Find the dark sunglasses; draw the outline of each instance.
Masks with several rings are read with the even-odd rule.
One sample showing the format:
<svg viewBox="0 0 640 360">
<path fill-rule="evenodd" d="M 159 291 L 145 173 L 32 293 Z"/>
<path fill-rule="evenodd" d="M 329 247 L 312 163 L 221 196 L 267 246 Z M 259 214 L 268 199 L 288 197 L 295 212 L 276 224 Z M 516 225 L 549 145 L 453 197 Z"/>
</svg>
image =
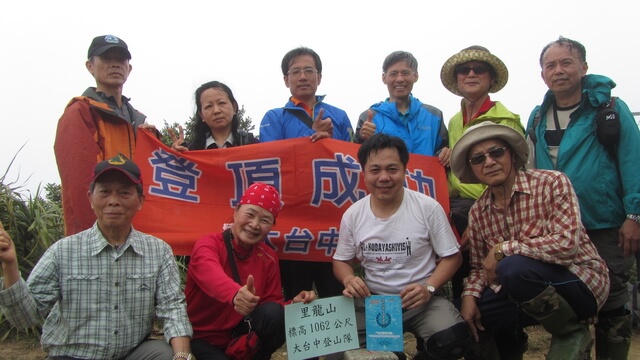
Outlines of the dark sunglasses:
<svg viewBox="0 0 640 360">
<path fill-rule="evenodd" d="M 476 75 L 481 75 L 486 73 L 489 71 L 490 67 L 486 65 L 481 65 L 471 66 L 465 65 L 461 65 L 456 68 L 456 74 L 468 75 L 472 69 Z"/>
<path fill-rule="evenodd" d="M 495 148 L 490 150 L 486 153 L 480 154 L 475 155 L 469 159 L 469 163 L 472 165 L 479 165 L 483 164 L 486 160 L 487 155 L 488 156 L 495 160 L 500 158 L 505 155 L 505 152 L 508 147 L 498 147 L 500 148 Z"/>
</svg>

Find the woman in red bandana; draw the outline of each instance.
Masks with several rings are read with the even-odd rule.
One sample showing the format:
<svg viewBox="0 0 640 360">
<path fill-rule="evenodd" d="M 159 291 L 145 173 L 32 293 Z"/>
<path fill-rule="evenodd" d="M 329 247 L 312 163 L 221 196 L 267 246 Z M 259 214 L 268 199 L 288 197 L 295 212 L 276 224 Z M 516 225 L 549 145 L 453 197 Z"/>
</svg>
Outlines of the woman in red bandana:
<svg viewBox="0 0 640 360">
<path fill-rule="evenodd" d="M 250 316 L 252 329 L 260 338 L 260 348 L 254 359 L 270 359 L 272 353 L 282 346 L 285 340 L 284 307 L 285 303 L 282 291 L 277 254 L 262 241 L 267 235 L 275 223 L 281 204 L 279 193 L 273 186 L 262 183 L 255 183 L 246 190 L 234 212 L 232 224 L 226 224 L 222 233 L 211 234 L 203 237 L 194 246 L 190 260 L 185 289 L 188 315 L 193 326 L 192 351 L 198 360 L 209 359 L 227 359 L 224 353 L 232 338 L 248 332 L 248 324 L 244 321 L 245 316 Z M 315 299 L 315 293 L 311 291 L 302 291 L 291 301 L 307 303 Z M 235 281 L 230 258 L 236 263 L 241 284 Z M 225 238 L 230 240 L 232 256 L 228 253 Z"/>
</svg>

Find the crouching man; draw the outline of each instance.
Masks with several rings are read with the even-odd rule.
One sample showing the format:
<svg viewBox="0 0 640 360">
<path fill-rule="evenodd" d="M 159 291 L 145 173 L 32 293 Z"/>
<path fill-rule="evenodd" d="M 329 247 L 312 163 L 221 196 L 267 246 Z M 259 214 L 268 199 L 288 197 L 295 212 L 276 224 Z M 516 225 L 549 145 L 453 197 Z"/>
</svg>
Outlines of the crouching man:
<svg viewBox="0 0 640 360">
<path fill-rule="evenodd" d="M 459 247 L 444 210 L 436 200 L 424 194 L 403 187 L 410 153 L 402 139 L 380 133 L 374 135 L 363 143 L 357 153 L 369 195 L 353 204 L 343 215 L 340 227 L 340 238 L 333 260 L 334 275 L 345 287 L 343 295 L 355 298 L 357 322 L 361 345 L 365 344 L 364 298 L 373 294 L 384 295 L 399 295 L 402 301 L 404 330 L 413 333 L 423 345 L 420 350 L 427 359 L 458 359 L 463 356 L 471 342 L 469 330 L 456 308 L 444 295 L 442 288 L 451 278 L 460 266 L 462 259 Z M 364 278 L 355 275 L 353 266 L 357 259 L 366 273 Z M 390 258 L 386 261 L 379 261 L 379 248 L 394 249 L 385 251 L 384 256 Z"/>
<path fill-rule="evenodd" d="M 141 208 L 144 200 L 139 168 L 120 153 L 114 158 L 100 162 L 95 167 L 87 199 L 98 219 L 91 228 L 58 241 L 47 250 L 35 266 L 26 282 L 20 276 L 15 247 L 8 233 L 0 227 L 0 259 L 4 276 L 0 290 L 0 308 L 5 317 L 15 326 L 23 328 L 42 324 L 41 343 L 50 360 L 86 359 L 103 359 L 190 360 L 195 359 L 190 352 L 190 339 L 192 328 L 187 316 L 184 294 L 180 285 L 180 278 L 171 247 L 162 240 L 137 231 L 132 226 L 132 219 Z M 155 317 L 164 321 L 164 340 L 149 339 Z"/>
<path fill-rule="evenodd" d="M 609 286 L 607 268 L 582 226 L 577 198 L 568 178 L 561 172 L 549 170 L 523 170 L 529 154 L 524 136 L 512 128 L 488 121 L 468 128 L 452 150 L 451 168 L 462 183 L 484 183 L 489 187 L 470 209 L 469 227 L 471 273 L 466 279 L 462 299 L 461 314 L 469 326 L 476 341 L 482 340 L 473 358 L 490 359 L 521 359 L 527 347 L 527 338 L 522 327 L 539 323 L 552 335 L 547 359 L 586 359 L 593 342 L 587 323 L 594 319 L 607 297 Z"/>
</svg>

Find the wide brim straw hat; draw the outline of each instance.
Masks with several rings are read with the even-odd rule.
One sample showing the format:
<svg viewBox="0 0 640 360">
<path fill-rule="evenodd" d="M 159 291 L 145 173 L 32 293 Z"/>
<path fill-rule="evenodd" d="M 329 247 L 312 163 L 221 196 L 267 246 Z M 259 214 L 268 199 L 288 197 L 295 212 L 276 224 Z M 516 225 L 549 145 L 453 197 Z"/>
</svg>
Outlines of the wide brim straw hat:
<svg viewBox="0 0 640 360">
<path fill-rule="evenodd" d="M 494 69 L 496 76 L 492 85 L 489 89 L 489 93 L 495 93 L 502 89 L 507 84 L 508 78 L 508 70 L 505 64 L 496 56 L 491 54 L 489 50 L 481 46 L 474 45 L 464 49 L 450 57 L 442 66 L 440 75 L 442 83 L 449 91 L 457 95 L 462 96 L 458 88 L 457 83 L 456 68 L 460 65 L 472 61 L 481 61 L 489 64 Z"/>
<path fill-rule="evenodd" d="M 469 127 L 455 145 L 452 150 L 451 161 L 451 168 L 457 178 L 463 183 L 482 183 L 474 174 L 467 158 L 469 150 L 476 144 L 483 141 L 491 139 L 500 139 L 507 143 L 511 152 L 515 157 L 515 165 L 516 169 L 521 169 L 527 162 L 529 149 L 524 136 L 514 129 L 506 125 L 496 124 L 491 121 L 484 121 L 482 123 Z"/>
</svg>

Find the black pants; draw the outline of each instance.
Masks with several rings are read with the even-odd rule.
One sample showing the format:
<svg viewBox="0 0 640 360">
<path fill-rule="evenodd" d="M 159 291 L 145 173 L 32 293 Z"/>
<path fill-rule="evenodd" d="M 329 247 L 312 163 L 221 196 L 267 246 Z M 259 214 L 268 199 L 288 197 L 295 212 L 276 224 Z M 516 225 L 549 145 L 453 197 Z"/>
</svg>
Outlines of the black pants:
<svg viewBox="0 0 640 360">
<path fill-rule="evenodd" d="M 536 320 L 524 313 L 518 304 L 533 299 L 549 286 L 554 286 L 559 294 L 571 305 L 580 321 L 594 316 L 597 311 L 597 303 L 594 296 L 584 283 L 564 266 L 547 263 L 519 255 L 505 257 L 498 265 L 497 271 L 502 288 L 497 294 L 490 288 L 485 289 L 477 303 L 481 316 L 481 321 L 487 334 L 495 335 L 498 347 L 518 345 L 512 341 L 503 341 L 504 344 L 497 340 L 515 339 L 520 337 L 524 327 L 538 324 Z M 460 303 L 456 301 L 456 305 Z"/>
<path fill-rule="evenodd" d="M 280 260 L 280 271 L 285 300 L 291 300 L 303 290 L 312 290 L 314 283 L 319 297 L 323 298 L 341 295 L 344 288 L 337 280 L 333 274 L 332 262 L 319 262 L 291 260 Z"/>
<path fill-rule="evenodd" d="M 280 348 L 285 342 L 285 332 L 284 309 L 280 304 L 274 303 L 264 303 L 255 308 L 251 315 L 251 322 L 253 330 L 258 336 L 260 340 L 260 349 L 258 354 L 253 358 L 259 360 L 266 360 L 270 359 L 272 354 Z M 227 358 L 224 353 L 224 348 L 219 348 L 210 344 L 204 340 L 191 340 L 191 348 L 192 352 L 198 360 L 226 360 Z M 234 336 L 248 333 L 248 327 L 243 319 L 238 325 L 234 331 Z"/>
<path fill-rule="evenodd" d="M 469 211 L 475 200 L 473 199 L 457 197 L 450 197 L 450 207 L 451 219 L 459 236 L 461 237 L 468 226 L 468 217 Z M 463 279 L 468 276 L 470 272 L 469 255 L 469 250 L 468 249 L 461 251 L 464 260 L 461 265 L 454 275 L 451 280 L 452 286 L 452 293 L 453 299 L 458 299 L 461 297 L 463 290 Z"/>
</svg>

